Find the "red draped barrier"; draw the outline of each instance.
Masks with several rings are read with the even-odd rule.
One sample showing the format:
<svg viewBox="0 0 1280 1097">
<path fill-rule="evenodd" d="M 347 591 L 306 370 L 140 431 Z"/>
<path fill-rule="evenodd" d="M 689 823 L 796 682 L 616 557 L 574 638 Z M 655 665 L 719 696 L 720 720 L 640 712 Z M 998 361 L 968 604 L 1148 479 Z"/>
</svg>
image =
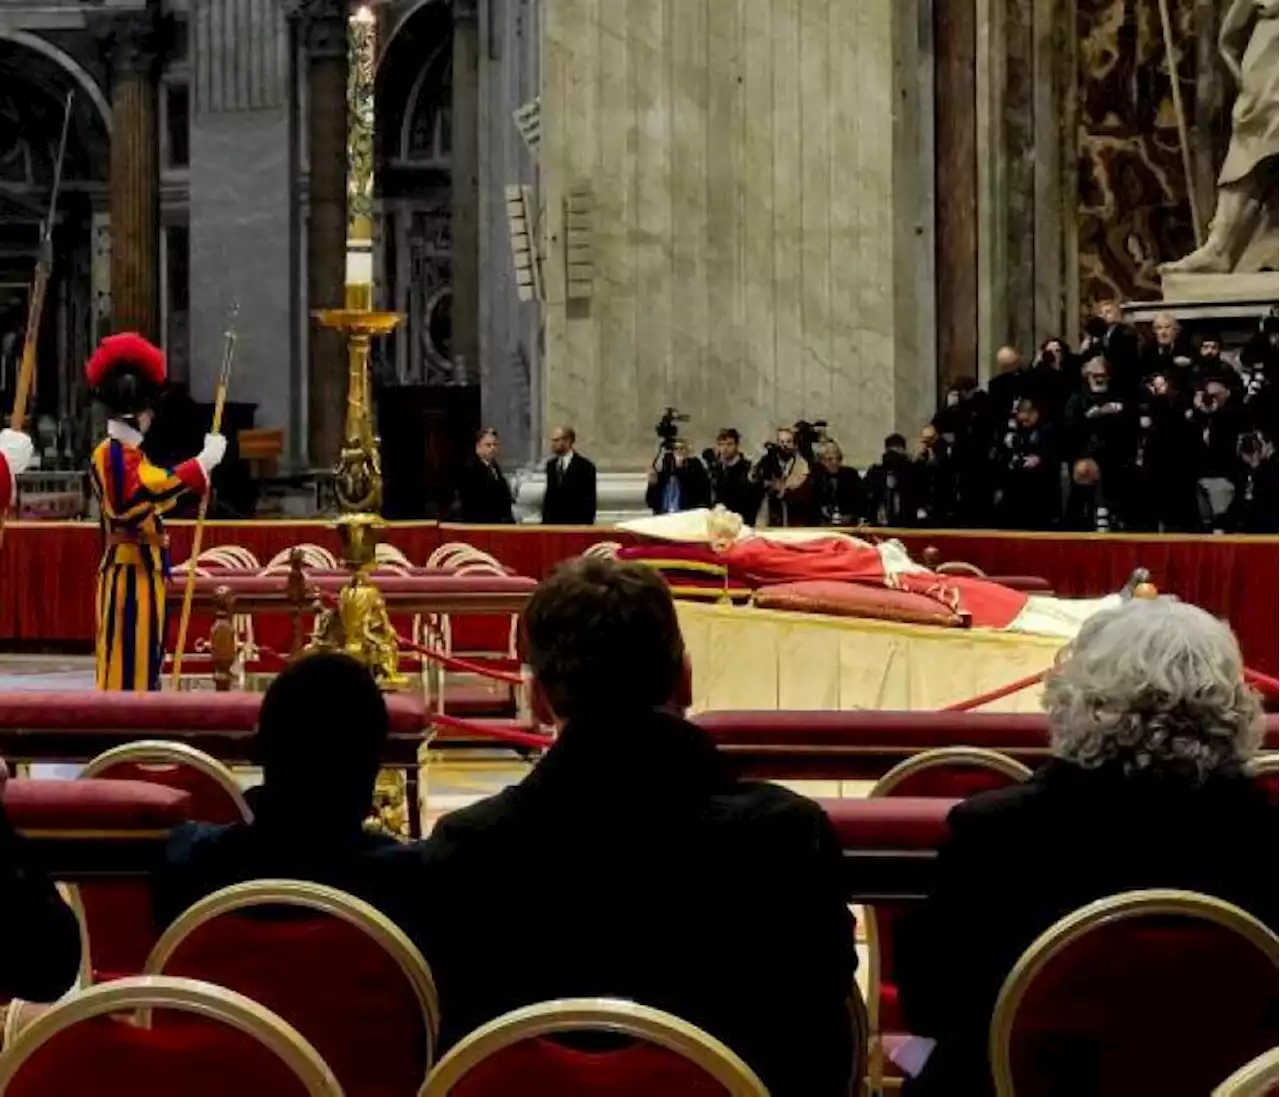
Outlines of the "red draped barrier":
<svg viewBox="0 0 1280 1097">
<path fill-rule="evenodd" d="M 1269 675 L 1280 671 L 1277 617 L 1280 612 L 1280 553 L 1276 537 L 1152 537 L 1113 535 L 1004 534 L 981 531 L 878 531 L 900 537 L 915 556 L 928 546 L 938 547 L 944 560 L 966 560 L 990 574 L 1037 575 L 1047 578 L 1060 595 L 1095 595 L 1119 589 L 1135 566 L 1149 567 L 1158 586 L 1228 619 L 1240 637 L 1248 664 Z M 0 641 L 91 643 L 93 628 L 93 588 L 100 543 L 97 527 L 87 523 L 17 522 L 9 524 L 0 558 L 4 595 L 0 600 Z M 631 537 L 605 527 L 467 526 L 422 522 L 391 524 L 384 537 L 417 565 L 445 541 L 466 541 L 490 553 L 520 574 L 541 578 L 558 562 L 601 540 L 632 541 Z M 337 551 L 337 537 L 324 522 L 208 522 L 204 545 L 240 544 L 262 561 L 305 540 Z M 176 522 L 170 526 L 174 560 L 184 560 L 190 548 L 192 523 Z"/>
</svg>

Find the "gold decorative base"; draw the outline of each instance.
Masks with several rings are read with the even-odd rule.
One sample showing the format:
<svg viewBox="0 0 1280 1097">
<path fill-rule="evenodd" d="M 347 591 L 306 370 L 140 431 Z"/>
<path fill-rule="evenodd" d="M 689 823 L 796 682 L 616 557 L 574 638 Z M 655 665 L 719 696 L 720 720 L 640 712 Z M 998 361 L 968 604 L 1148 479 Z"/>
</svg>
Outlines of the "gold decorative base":
<svg viewBox="0 0 1280 1097">
<path fill-rule="evenodd" d="M 409 680 L 400 673 L 397 641 L 384 600 L 376 587 L 363 570 L 356 573 L 340 593 L 337 607 L 326 610 L 319 617 L 308 650 L 341 651 L 368 666 L 382 690 L 405 689 Z"/>
</svg>

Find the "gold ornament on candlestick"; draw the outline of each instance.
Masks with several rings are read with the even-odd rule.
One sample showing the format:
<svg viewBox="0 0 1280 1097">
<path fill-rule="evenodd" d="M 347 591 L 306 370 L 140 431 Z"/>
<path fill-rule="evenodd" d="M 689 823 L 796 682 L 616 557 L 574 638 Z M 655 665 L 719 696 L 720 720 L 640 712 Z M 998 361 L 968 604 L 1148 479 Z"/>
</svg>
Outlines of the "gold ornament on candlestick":
<svg viewBox="0 0 1280 1097">
<path fill-rule="evenodd" d="M 341 515 L 337 522 L 344 565 L 353 573 L 339 595 L 338 605 L 321 612 L 308 649 L 343 651 L 369 666 L 383 689 L 402 688 L 408 681 L 399 671 L 399 651 L 385 602 L 370 576 L 381 527 L 382 477 L 379 441 L 374 428 L 370 373 L 370 354 L 373 337 L 389 334 L 402 319 L 398 313 L 373 310 L 373 80 L 377 25 L 368 7 L 360 7 L 349 19 L 348 138 L 348 233 L 346 286 L 344 308 L 319 310 L 314 314 L 321 324 L 346 335 L 348 356 L 348 381 L 344 436 L 334 477 L 335 493 Z"/>
</svg>

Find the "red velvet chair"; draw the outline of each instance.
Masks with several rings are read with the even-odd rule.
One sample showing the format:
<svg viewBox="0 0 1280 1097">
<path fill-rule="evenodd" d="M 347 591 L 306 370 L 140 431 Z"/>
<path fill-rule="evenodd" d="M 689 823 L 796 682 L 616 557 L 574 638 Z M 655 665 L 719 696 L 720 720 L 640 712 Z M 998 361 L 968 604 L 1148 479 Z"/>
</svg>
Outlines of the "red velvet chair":
<svg viewBox="0 0 1280 1097">
<path fill-rule="evenodd" d="M 145 740 L 110 749 L 86 764 L 81 779 L 132 779 L 187 792 L 188 818 L 216 824 L 251 820 L 252 814 L 233 775 L 221 762 L 187 744 Z M 82 915 L 89 945 L 90 970 L 94 981 L 140 972 L 157 936 L 152 915 L 152 891 L 148 879 L 122 878 L 81 883 L 77 887 L 79 908 Z"/>
<path fill-rule="evenodd" d="M 54 1095 L 91 1094 L 95 1097 L 266 1097 L 342 1097 L 341 1087 L 316 1051 L 294 1029 L 264 1007 L 230 990 L 192 980 L 134 978 L 95 987 L 67 999 L 31 1022 L 0 1057 L 0 1096 L 5 1097 L 50 1097 Z M 154 1010 L 184 1015 L 182 1022 L 149 1027 L 147 1023 Z M 142 1010 L 131 1018 L 118 1015 Z"/>
<path fill-rule="evenodd" d="M 1196 1097 L 1211 1092 L 1235 1067 L 1275 1047 L 1280 942 L 1270 930 L 1244 911 L 1213 897 L 1171 890 L 1129 892 L 1099 900 L 1059 920 L 1028 948 L 1003 983 L 991 1023 L 990 1056 L 997 1097 L 1032 1097 L 1054 1093 L 1157 1094 L 1161 1097 Z"/>
<path fill-rule="evenodd" d="M 166 930 L 146 961 L 146 973 L 201 978 L 238 991 L 283 1017 L 319 1051 L 337 1076 L 347 1097 L 414 1097 L 430 1069 L 438 1025 L 437 996 L 430 970 L 418 949 L 392 921 L 369 904 L 328 886 L 297 881 L 263 880 L 226 887 L 193 905 Z"/>
<path fill-rule="evenodd" d="M 979 792 L 1018 783 L 1030 776 L 1031 770 L 1020 762 L 994 751 L 973 747 L 946 747 L 919 753 L 893 767 L 871 788 L 870 798 L 896 797 L 962 799 Z M 869 1091 L 879 1094 L 886 1083 L 900 1086 L 902 1079 L 888 1054 L 906 1038 L 894 972 L 894 923 L 906 913 L 907 908 L 898 903 L 879 903 L 864 908 L 864 926 L 868 949 L 868 1018 L 871 1036 L 868 1063 Z"/>
<path fill-rule="evenodd" d="M 769 1097 L 761 1082 L 739 1057 L 712 1036 L 670 1014 L 631 1002 L 606 999 L 566 999 L 524 1007 L 489 1022 L 456 1044 L 433 1070 L 419 1097 L 584 1097 L 604 1094 L 622 1097 Z M 586 1051 L 566 1046 L 551 1037 L 575 1033 L 606 1033 L 629 1039 L 615 1050 Z"/>
</svg>

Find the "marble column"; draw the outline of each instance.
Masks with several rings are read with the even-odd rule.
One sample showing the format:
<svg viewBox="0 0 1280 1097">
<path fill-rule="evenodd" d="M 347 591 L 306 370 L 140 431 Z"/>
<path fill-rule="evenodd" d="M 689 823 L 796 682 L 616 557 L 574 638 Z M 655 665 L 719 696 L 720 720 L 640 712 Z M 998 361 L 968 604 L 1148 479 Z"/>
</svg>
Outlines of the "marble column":
<svg viewBox="0 0 1280 1097">
<path fill-rule="evenodd" d="M 347 221 L 347 12 L 344 0 L 310 0 L 302 14 L 307 50 L 308 132 L 307 309 L 340 308 L 344 304 Z M 307 383 L 308 457 L 313 468 L 334 464 L 342 435 L 346 394 L 346 350 L 342 333 L 312 324 L 309 330 Z"/>
<path fill-rule="evenodd" d="M 476 0 L 453 0 L 452 133 L 452 353 L 457 381 L 468 384 L 480 382 L 479 342 L 480 238 L 479 180 L 479 71 L 480 49 L 479 19 Z"/>
<path fill-rule="evenodd" d="M 978 312 L 978 184 L 976 94 L 976 23 L 975 0 L 934 0 L 935 89 L 936 267 L 939 390 L 961 376 L 977 376 Z"/>
<path fill-rule="evenodd" d="M 112 134 L 110 160 L 111 290 L 111 324 L 114 331 L 133 330 L 159 342 L 159 318 L 158 235 L 159 189 L 157 137 L 156 28 L 149 14 L 114 19 L 108 30 L 111 71 Z"/>
</svg>

